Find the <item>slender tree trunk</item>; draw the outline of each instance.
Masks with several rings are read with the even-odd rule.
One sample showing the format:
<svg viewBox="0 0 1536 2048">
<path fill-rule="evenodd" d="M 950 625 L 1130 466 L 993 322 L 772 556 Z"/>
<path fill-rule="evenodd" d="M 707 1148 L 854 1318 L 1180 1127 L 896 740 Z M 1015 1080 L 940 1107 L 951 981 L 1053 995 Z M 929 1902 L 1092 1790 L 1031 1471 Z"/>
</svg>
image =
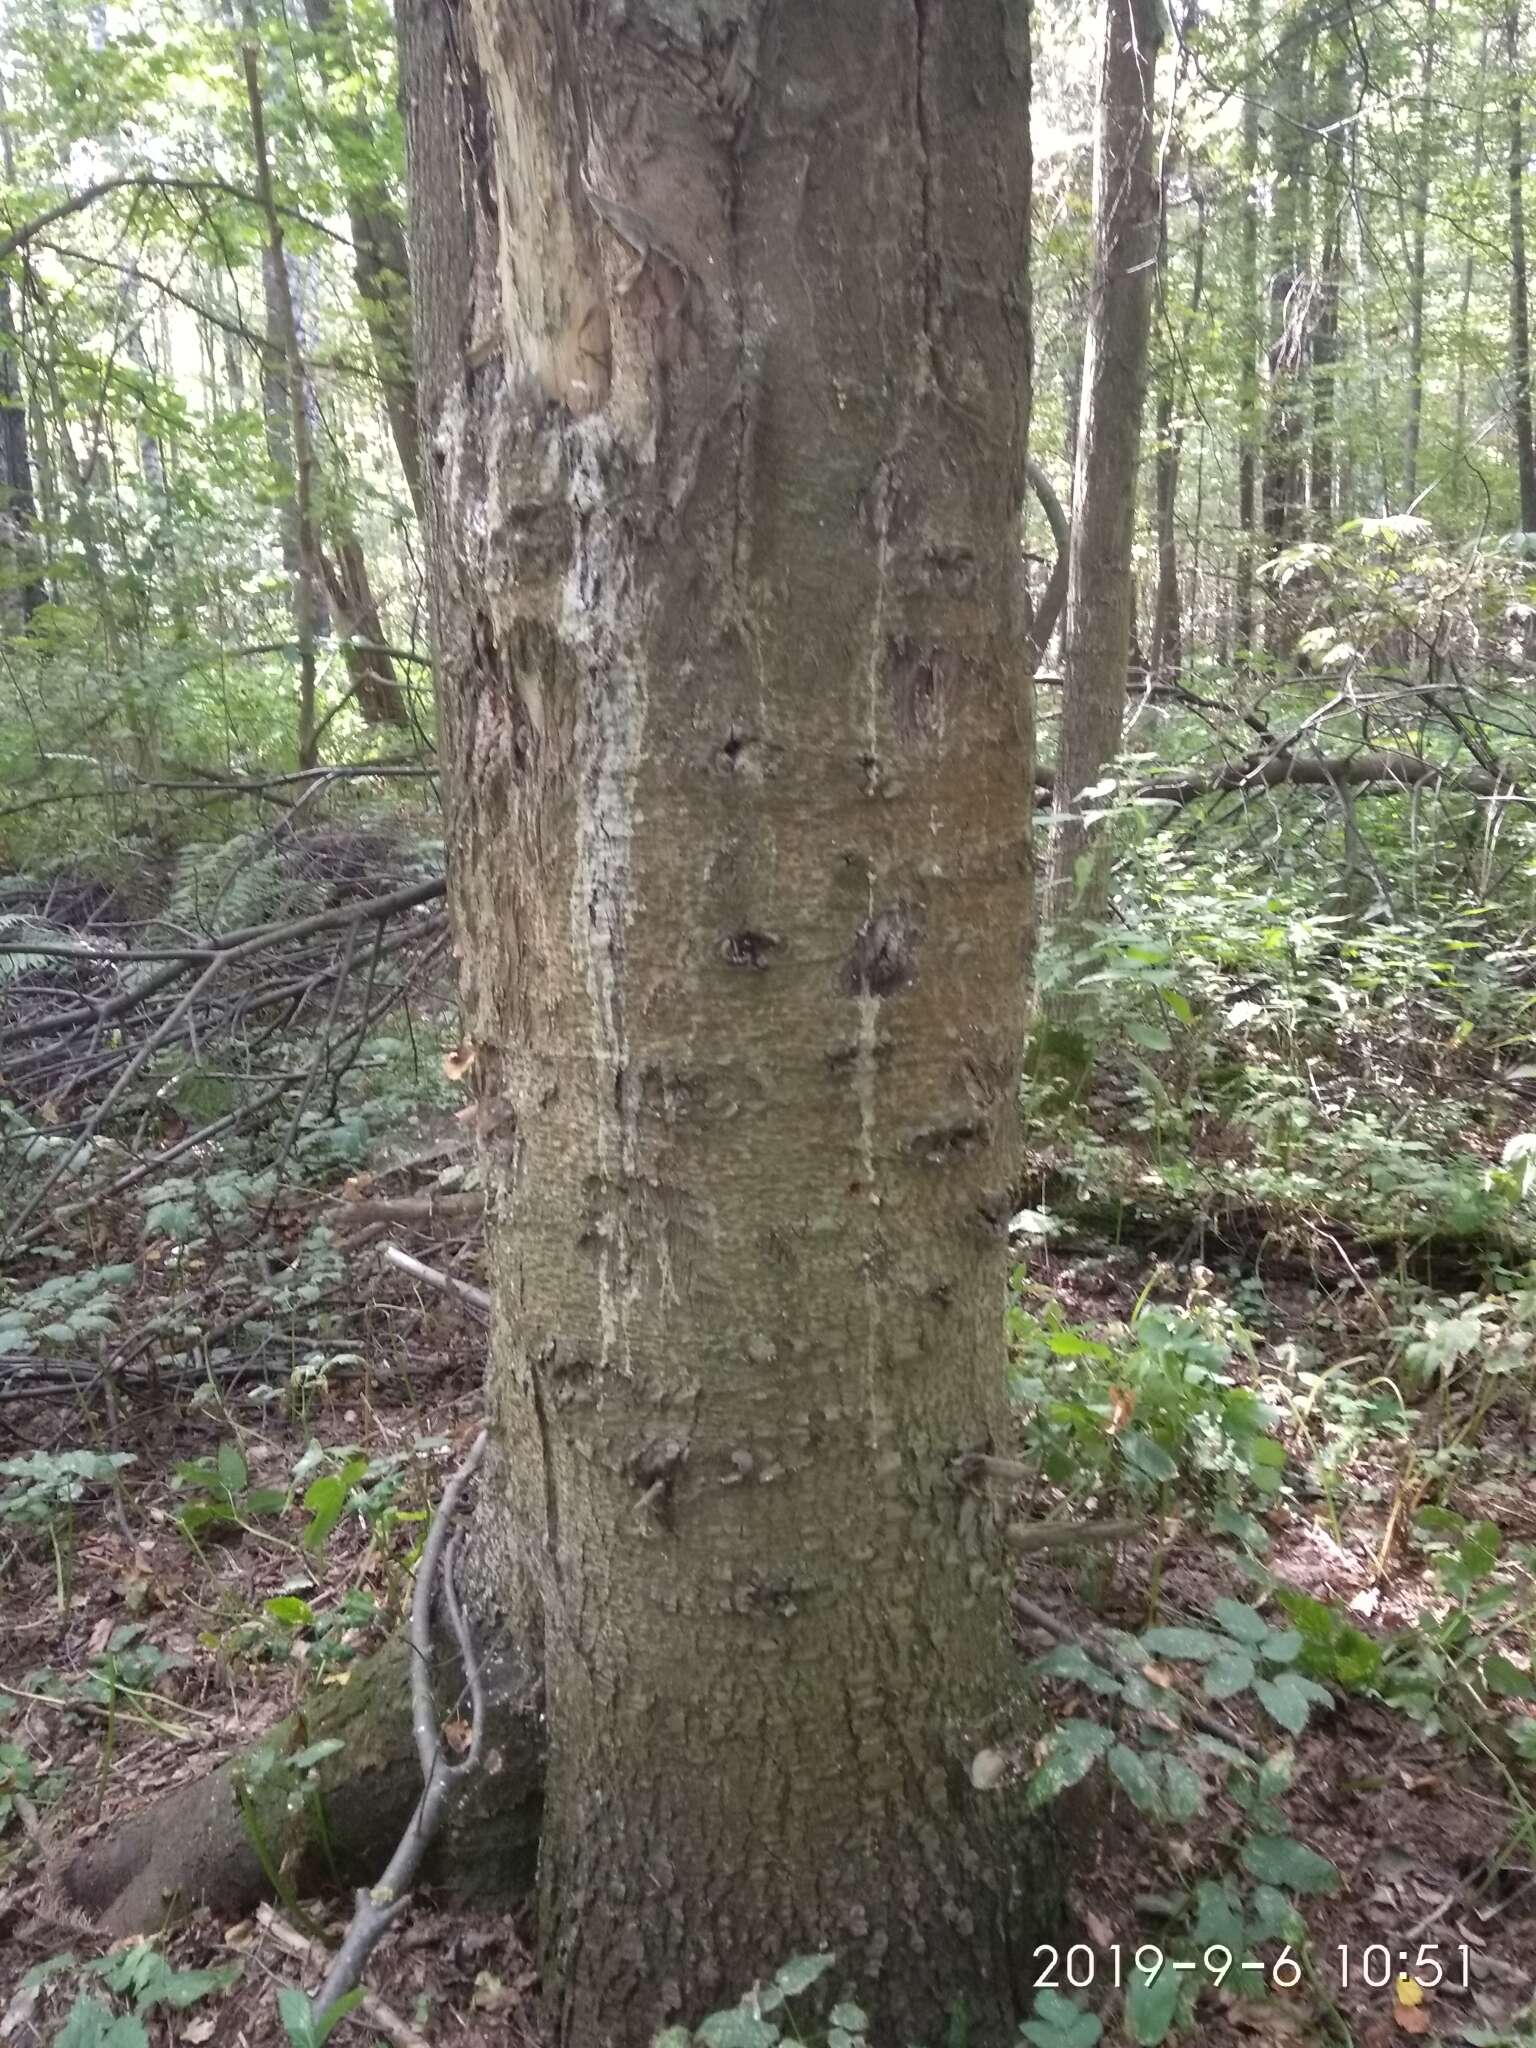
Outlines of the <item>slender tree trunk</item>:
<svg viewBox="0 0 1536 2048">
<path fill-rule="evenodd" d="M 1470 315 L 1475 274 L 1475 249 L 1469 244 L 1463 260 L 1455 353 L 1456 381 L 1454 444 L 1459 461 L 1467 452 L 1468 370 L 1470 351 Z M 1477 98 L 1473 143 L 1472 180 L 1475 187 L 1481 180 L 1485 166 L 1490 35 L 1489 25 L 1485 22 L 1480 32 L 1477 77 Z"/>
<path fill-rule="evenodd" d="M 407 726 L 410 722 L 408 706 L 395 667 L 386 649 L 384 628 L 372 587 L 363 546 L 352 528 L 343 525 L 336 534 L 333 559 L 321 558 L 339 633 L 351 691 L 365 722 L 375 725 Z"/>
<path fill-rule="evenodd" d="M 1522 532 L 1536 531 L 1536 432 L 1533 421 L 1530 323 L 1523 199 L 1524 157 L 1520 6 L 1516 0 L 1505 16 L 1506 50 L 1510 80 L 1508 177 L 1511 280 L 1511 375 Z"/>
<path fill-rule="evenodd" d="M 338 153 L 352 242 L 354 282 L 370 341 L 390 429 L 416 515 L 423 518 L 425 507 L 411 322 L 409 264 L 403 220 L 383 167 L 386 161 L 375 134 L 373 111 L 355 99 L 355 84 L 350 81 L 347 104 L 339 105 L 335 84 L 347 68 L 338 45 L 332 0 L 304 0 L 305 18 L 316 42 L 320 73 L 330 101 L 328 117 L 341 136 Z"/>
<path fill-rule="evenodd" d="M 1425 346 L 1426 243 L 1433 149 L 1433 92 L 1435 65 L 1436 0 L 1426 0 L 1425 31 L 1421 51 L 1421 76 L 1419 136 L 1416 157 L 1407 299 L 1409 338 L 1409 385 L 1404 467 L 1405 501 L 1411 505 L 1418 496 L 1424 394 Z"/>
<path fill-rule="evenodd" d="M 1262 490 L 1262 510 L 1266 558 L 1273 558 L 1302 539 L 1305 444 L 1304 394 L 1316 306 L 1310 263 L 1309 202 L 1310 111 L 1306 87 L 1311 12 L 1294 18 L 1277 59 L 1278 74 L 1275 92 L 1274 191 L 1269 299 L 1268 381 Z M 1266 606 L 1266 650 L 1279 657 L 1289 653 L 1296 630 L 1294 607 L 1284 590 L 1272 585 Z"/>
<path fill-rule="evenodd" d="M 1185 428 L 1175 413 L 1175 381 L 1182 364 L 1182 348 L 1178 359 L 1170 361 L 1158 403 L 1155 488 L 1158 569 L 1155 596 L 1150 664 L 1154 676 L 1176 675 L 1183 662 L 1182 605 L 1177 526 L 1178 495 Z M 1196 199 L 1197 218 L 1191 280 L 1182 325 L 1184 342 L 1200 310 L 1203 294 L 1206 246 L 1206 218 L 1204 204 Z M 1167 173 L 1165 169 L 1160 222 L 1160 273 L 1164 304 L 1169 304 L 1167 246 Z"/>
<path fill-rule="evenodd" d="M 1082 791 L 1097 781 L 1119 746 L 1134 618 L 1131 556 L 1159 221 L 1154 76 L 1163 23 L 1162 0 L 1104 0 L 1097 89 L 1094 164 L 1094 259 L 1084 367 L 1084 402 L 1077 446 L 1063 649 L 1064 684 L 1048 864 L 1051 924 L 1091 922 L 1102 912 L 1108 867 L 1083 816 Z"/>
<path fill-rule="evenodd" d="M 1348 112 L 1348 76 L 1344 46 L 1336 32 L 1329 30 L 1326 51 L 1327 76 L 1324 97 L 1324 167 L 1318 307 L 1312 345 L 1312 425 L 1309 506 L 1314 537 L 1327 539 L 1337 522 L 1335 437 L 1338 413 L 1337 382 L 1340 357 L 1340 308 L 1345 212 L 1348 200 L 1345 158 L 1345 124 Z"/>
<path fill-rule="evenodd" d="M 885 2040 L 940 2039 L 963 1986 L 973 2043 L 1001 2040 L 1055 1887 L 1012 1780 L 978 1791 L 1020 1723 L 996 1510 L 955 1468 L 1005 1435 L 1001 1315 L 1029 896 L 1029 713 L 1018 536 L 1029 407 L 1027 15 L 1022 7 L 649 1 L 600 16 L 570 0 L 407 0 L 404 31 L 421 390 L 456 928 L 484 1151 L 497 1304 L 477 1606 L 487 1617 L 532 1588 L 542 1620 L 550 1741 L 539 1907 L 551 2041 L 641 2048 L 659 2023 L 732 1999 L 779 1956 L 828 1943 Z"/>
<path fill-rule="evenodd" d="M 1244 661 L 1256 648 L 1255 587 L 1258 442 L 1260 434 L 1258 360 L 1258 284 L 1260 97 L 1257 77 L 1262 23 L 1261 0 L 1247 0 L 1244 37 L 1246 75 L 1243 103 L 1241 158 L 1243 187 L 1238 276 L 1240 354 L 1237 381 L 1239 449 L 1238 456 L 1238 546 L 1235 573 L 1234 616 L 1234 655 Z"/>
<path fill-rule="evenodd" d="M 288 267 L 282 217 L 275 200 L 260 78 L 260 52 L 253 41 L 242 45 L 242 61 L 249 113 L 257 192 L 267 231 L 266 274 L 279 337 L 291 471 L 293 523 L 293 613 L 299 658 L 298 761 L 301 769 L 316 765 L 316 603 L 319 557 L 312 506 L 314 458 L 298 324 Z M 267 379 L 276 374 L 277 363 L 268 361 Z"/>
<path fill-rule="evenodd" d="M 0 608 L 24 630 L 48 597 L 36 535 L 37 513 L 33 485 L 33 466 L 28 432 L 29 400 L 21 382 L 22 343 L 9 274 L 0 277 L 0 543 L 9 559 Z M 0 79 L 0 163 L 8 187 L 14 184 L 14 156 L 8 107 Z"/>
<path fill-rule="evenodd" d="M 24 629 L 48 598 L 36 533 L 37 518 L 29 440 L 27 402 L 21 386 L 19 339 L 15 321 L 13 296 L 9 279 L 0 277 L 0 543 L 6 563 L 0 607 L 10 620 Z"/>
</svg>

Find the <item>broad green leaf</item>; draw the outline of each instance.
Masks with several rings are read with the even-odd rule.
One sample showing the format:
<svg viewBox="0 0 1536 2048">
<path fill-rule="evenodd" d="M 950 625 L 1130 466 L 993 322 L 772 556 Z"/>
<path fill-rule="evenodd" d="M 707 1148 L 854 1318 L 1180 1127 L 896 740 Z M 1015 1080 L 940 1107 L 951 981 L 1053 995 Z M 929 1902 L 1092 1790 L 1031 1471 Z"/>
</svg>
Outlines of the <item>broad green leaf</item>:
<svg viewBox="0 0 1536 2048">
<path fill-rule="evenodd" d="M 220 1443 L 217 1453 L 216 1468 L 219 1482 L 231 1496 L 237 1496 L 245 1492 L 248 1482 L 248 1466 L 238 1446 L 231 1441 Z"/>
<path fill-rule="evenodd" d="M 1269 1625 L 1255 1607 L 1226 1597 L 1213 1601 L 1210 1611 L 1228 1635 L 1248 1647 L 1263 1645 L 1271 1632 Z"/>
<path fill-rule="evenodd" d="M 1091 1723 L 1066 1723 L 1058 1730 L 1050 1752 L 1028 1782 L 1027 1801 L 1032 1807 L 1044 1804 L 1086 1777 L 1096 1761 L 1114 1742 L 1111 1732 Z M 1068 1733 L 1073 1730 L 1088 1732 Z"/>
<path fill-rule="evenodd" d="M 1254 1693 L 1271 1717 L 1292 1734 L 1299 1734 L 1305 1729 L 1313 1707 L 1332 1705 L 1326 1690 L 1290 1671 L 1284 1671 L 1276 1676 L 1256 1678 L 1253 1688 Z"/>
<path fill-rule="evenodd" d="M 771 2022 L 756 2016 L 744 2008 L 738 2007 L 708 2017 L 697 2030 L 695 2039 L 706 2048 L 775 2048 L 780 2039 L 780 2029 Z"/>
<path fill-rule="evenodd" d="M 1178 1467 L 1172 1457 L 1145 1432 L 1132 1430 L 1118 1439 L 1125 1460 L 1145 1477 L 1161 1484 L 1167 1483 L 1178 1477 Z"/>
<path fill-rule="evenodd" d="M 1510 1659 L 1498 1654 L 1492 1654 L 1484 1658 L 1482 1665 L 1483 1678 L 1490 1692 L 1500 1696 L 1531 1700 L 1536 1699 L 1536 1686 L 1530 1672 L 1516 1665 Z"/>
<path fill-rule="evenodd" d="M 1253 1836 L 1242 1842 L 1239 1859 L 1250 1874 L 1264 1883 L 1302 1893 L 1331 1893 L 1338 1887 L 1338 1872 L 1330 1861 L 1293 1837 Z"/>
<path fill-rule="evenodd" d="M 109 2008 L 90 1995 L 82 1993 L 77 1999 L 62 2029 L 54 2038 L 54 2048 L 149 2048 L 149 2036 L 138 2018 L 113 2015 Z"/>
<path fill-rule="evenodd" d="M 1034 2048 L 1095 2048 L 1102 2036 L 1103 2029 L 1100 2020 L 1054 1989 L 1048 1987 L 1037 1991 L 1033 2018 L 1023 2023 L 1021 2032 Z"/>
<path fill-rule="evenodd" d="M 1204 1786 L 1198 1774 L 1180 1758 L 1165 1754 L 1160 1759 L 1166 1787 L 1166 1805 L 1169 1820 L 1177 1823 L 1188 1822 L 1204 1809 Z"/>
<path fill-rule="evenodd" d="M 1117 1743 L 1106 1753 L 1109 1770 L 1139 1809 L 1153 1818 L 1164 1818 L 1164 1799 L 1162 1789 L 1148 1763 L 1139 1752 L 1121 1743 Z"/>
<path fill-rule="evenodd" d="M 791 1959 L 776 1971 L 773 1982 L 787 1998 L 800 1995 L 823 1976 L 833 1965 L 834 1957 L 828 1953 L 802 1955 Z"/>
<path fill-rule="evenodd" d="M 1125 2025 L 1130 2038 L 1144 2048 L 1153 2048 L 1165 2038 L 1172 2027 L 1184 1986 L 1183 1976 L 1166 1963 L 1155 1975 L 1149 1976 L 1133 1968 L 1127 1983 L 1125 1995 Z"/>
<path fill-rule="evenodd" d="M 1223 1651 L 1210 1661 L 1202 1678 L 1202 1688 L 1209 1698 L 1222 1699 L 1233 1697 L 1252 1686 L 1258 1674 L 1253 1658 L 1244 1650 L 1233 1648 Z"/>
<path fill-rule="evenodd" d="M 1230 1644 L 1211 1632 L 1199 1627 L 1171 1626 L 1155 1626 L 1140 1637 L 1141 1645 L 1154 1656 L 1208 1662 L 1230 1651 Z"/>
</svg>

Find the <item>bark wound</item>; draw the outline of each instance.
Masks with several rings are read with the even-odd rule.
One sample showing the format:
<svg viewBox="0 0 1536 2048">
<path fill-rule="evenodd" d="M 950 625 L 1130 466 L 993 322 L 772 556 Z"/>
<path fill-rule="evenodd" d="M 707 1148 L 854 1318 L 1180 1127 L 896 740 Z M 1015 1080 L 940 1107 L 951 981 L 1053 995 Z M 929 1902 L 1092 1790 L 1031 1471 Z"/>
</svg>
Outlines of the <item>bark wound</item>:
<svg viewBox="0 0 1536 2048">
<path fill-rule="evenodd" d="M 849 995 L 886 998 L 911 985 L 914 979 L 919 927 L 911 912 L 902 904 L 875 913 L 860 927 L 844 970 L 844 987 Z"/>
</svg>

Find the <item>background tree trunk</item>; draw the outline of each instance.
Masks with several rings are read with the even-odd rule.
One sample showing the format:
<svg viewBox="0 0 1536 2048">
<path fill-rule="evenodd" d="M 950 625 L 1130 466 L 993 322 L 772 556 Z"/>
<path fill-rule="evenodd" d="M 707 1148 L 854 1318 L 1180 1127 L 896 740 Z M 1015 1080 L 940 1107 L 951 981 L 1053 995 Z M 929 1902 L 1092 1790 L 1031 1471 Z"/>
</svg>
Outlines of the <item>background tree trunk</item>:
<svg viewBox="0 0 1536 2048">
<path fill-rule="evenodd" d="M 1260 0 L 1247 0 L 1244 35 L 1245 69 L 1241 154 L 1243 182 L 1238 284 L 1240 357 L 1237 382 L 1239 444 L 1238 463 L 1238 542 L 1235 569 L 1233 628 L 1235 657 L 1245 661 L 1257 646 L 1254 596 L 1259 424 L 1258 343 L 1258 279 L 1260 103 L 1258 72 L 1262 12 Z"/>
<path fill-rule="evenodd" d="M 1522 531 L 1536 531 L 1536 429 L 1533 420 L 1529 302 L 1523 200 L 1524 155 L 1520 9 L 1517 1 L 1506 13 L 1505 31 L 1510 83 L 1508 178 L 1511 279 L 1511 372 Z"/>
<path fill-rule="evenodd" d="M 1092 921 L 1102 909 L 1108 874 L 1096 857 L 1079 870 L 1094 837 L 1082 818 L 1081 791 L 1096 782 L 1119 746 L 1133 623 L 1131 555 L 1159 220 L 1154 85 L 1156 54 L 1163 27 L 1162 0 L 1105 0 L 1102 19 L 1094 155 L 1094 261 L 1073 497 L 1069 573 L 1063 641 L 1063 698 L 1048 866 L 1050 923 Z"/>
<path fill-rule="evenodd" d="M 552 2040 L 640 2045 L 662 2021 L 732 1998 L 787 1953 L 829 1943 L 889 2039 L 940 2038 L 962 1985 L 973 2043 L 1004 2038 L 1032 1941 L 1055 1910 L 1050 1863 L 1011 1786 L 975 1790 L 972 1761 L 1019 1726 L 998 1513 L 953 1467 L 1006 1431 L 1001 1322 L 1029 900 L 1030 731 L 1018 532 L 1029 410 L 1027 17 L 1024 8 L 647 2 L 601 20 L 575 5 L 410 0 L 404 20 L 418 338 L 454 908 L 484 1148 L 497 1307 L 479 1580 L 485 1611 L 532 1589 L 542 1623 L 550 1738 L 539 1923 Z"/>
</svg>

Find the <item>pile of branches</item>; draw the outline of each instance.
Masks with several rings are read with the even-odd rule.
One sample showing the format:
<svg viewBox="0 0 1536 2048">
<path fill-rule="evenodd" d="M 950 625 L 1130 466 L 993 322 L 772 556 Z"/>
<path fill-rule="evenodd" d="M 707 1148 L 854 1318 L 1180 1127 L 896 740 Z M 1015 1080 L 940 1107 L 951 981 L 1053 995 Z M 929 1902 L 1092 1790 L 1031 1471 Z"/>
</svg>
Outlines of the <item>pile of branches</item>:
<svg viewBox="0 0 1536 2048">
<path fill-rule="evenodd" d="M 448 937 L 442 876 L 428 873 L 368 893 L 363 869 L 378 867 L 377 835 L 367 835 L 361 859 L 352 834 L 295 835 L 283 858 L 326 906 L 222 931 L 211 915 L 198 926 L 167 916 L 110 922 L 97 911 L 72 928 L 54 896 L 27 912 L 10 911 L 0 924 L 0 1178 L 15 1193 L 0 1241 L 13 1254 L 90 1208 L 175 1170 L 194 1171 L 236 1133 L 265 1123 L 282 1127 L 270 1161 L 280 1174 L 311 1104 L 335 1110 L 339 1090 L 373 1030 L 439 970 Z M 191 1126 L 165 1113 L 166 1075 L 221 1054 L 239 1071 L 234 1106 Z"/>
</svg>

